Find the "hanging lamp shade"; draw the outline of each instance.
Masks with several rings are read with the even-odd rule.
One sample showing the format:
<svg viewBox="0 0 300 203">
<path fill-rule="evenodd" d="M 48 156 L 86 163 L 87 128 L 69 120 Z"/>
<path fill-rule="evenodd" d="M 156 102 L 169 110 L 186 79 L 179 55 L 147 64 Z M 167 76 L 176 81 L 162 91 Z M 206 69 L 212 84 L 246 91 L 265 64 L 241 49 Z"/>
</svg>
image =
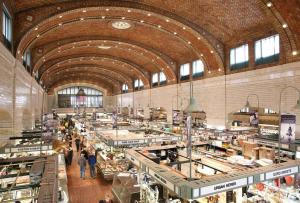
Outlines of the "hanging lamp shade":
<svg viewBox="0 0 300 203">
<path fill-rule="evenodd" d="M 243 107 L 247 108 L 250 108 L 251 107 L 249 101 L 247 99 L 246 105 Z"/>
<path fill-rule="evenodd" d="M 300 110 L 300 95 L 298 101 L 297 99 L 297 104 L 292 108 L 295 110 Z"/>
<path fill-rule="evenodd" d="M 190 102 L 186 109 L 184 111 L 188 113 L 198 112 L 201 111 L 201 110 L 197 102 L 196 101 L 196 100 L 193 96 L 191 99 L 190 97 Z"/>
<path fill-rule="evenodd" d="M 86 96 L 86 94 L 82 88 L 80 88 L 77 93 L 76 96 L 78 97 L 82 96 Z"/>
</svg>

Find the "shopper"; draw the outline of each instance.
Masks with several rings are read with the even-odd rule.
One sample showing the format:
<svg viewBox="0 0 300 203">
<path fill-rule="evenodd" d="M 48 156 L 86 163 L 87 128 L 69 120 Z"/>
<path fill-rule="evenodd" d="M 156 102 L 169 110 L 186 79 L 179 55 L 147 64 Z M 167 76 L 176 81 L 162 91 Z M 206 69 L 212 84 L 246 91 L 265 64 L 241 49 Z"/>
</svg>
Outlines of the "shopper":
<svg viewBox="0 0 300 203">
<path fill-rule="evenodd" d="M 84 149 L 85 145 L 84 147 L 84 137 L 82 137 L 82 139 L 80 143 L 80 148 L 81 150 Z"/>
<path fill-rule="evenodd" d="M 70 147 L 68 153 L 68 165 L 71 165 L 72 163 L 73 155 L 73 151 L 72 147 Z"/>
<path fill-rule="evenodd" d="M 88 159 L 88 153 L 86 149 L 84 147 L 81 152 L 81 155 L 82 153 L 87 161 Z"/>
<path fill-rule="evenodd" d="M 80 138 L 77 136 L 75 140 L 75 142 L 77 153 L 79 151 L 80 143 Z"/>
<path fill-rule="evenodd" d="M 85 175 L 86 163 L 87 162 L 83 154 L 81 154 L 80 158 L 78 160 L 78 164 L 80 167 L 80 178 L 81 178 L 85 179 Z"/>
<path fill-rule="evenodd" d="M 92 153 L 90 153 L 88 157 L 88 161 L 90 169 L 90 174 L 91 178 L 96 178 L 95 168 L 96 162 L 96 158 L 94 154 Z"/>
</svg>

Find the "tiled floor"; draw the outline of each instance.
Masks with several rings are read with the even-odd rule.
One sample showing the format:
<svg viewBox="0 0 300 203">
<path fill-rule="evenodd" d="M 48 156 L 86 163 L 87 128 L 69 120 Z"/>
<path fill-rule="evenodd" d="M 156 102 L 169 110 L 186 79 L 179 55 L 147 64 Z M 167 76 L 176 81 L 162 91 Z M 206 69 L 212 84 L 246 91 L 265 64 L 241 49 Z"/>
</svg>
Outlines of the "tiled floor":
<svg viewBox="0 0 300 203">
<path fill-rule="evenodd" d="M 72 165 L 67 168 L 68 182 L 68 186 L 70 203 L 98 203 L 100 199 L 105 199 L 105 195 L 108 194 L 111 196 L 111 182 L 107 182 L 105 181 L 100 177 L 99 177 L 95 179 L 90 178 L 89 168 L 87 166 L 86 173 L 86 180 L 80 179 L 80 172 L 79 167 L 77 163 L 77 154 L 75 146 L 72 148 L 75 150 L 73 158 Z"/>
</svg>

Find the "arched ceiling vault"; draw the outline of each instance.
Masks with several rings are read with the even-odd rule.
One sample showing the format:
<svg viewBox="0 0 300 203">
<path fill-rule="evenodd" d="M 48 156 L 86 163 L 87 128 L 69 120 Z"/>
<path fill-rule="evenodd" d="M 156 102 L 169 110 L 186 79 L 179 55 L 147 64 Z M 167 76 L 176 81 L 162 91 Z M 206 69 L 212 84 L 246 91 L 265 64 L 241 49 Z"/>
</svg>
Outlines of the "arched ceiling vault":
<svg viewBox="0 0 300 203">
<path fill-rule="evenodd" d="M 150 87 L 149 83 L 152 73 L 162 71 L 167 75 L 168 84 L 176 83 L 179 65 L 199 58 L 204 60 L 206 72 L 217 71 L 224 74 L 226 61 L 225 56 L 225 51 L 251 38 L 261 37 L 275 32 L 280 34 L 281 41 L 285 43 L 283 47 L 286 61 L 292 61 L 296 59 L 290 57 L 292 52 L 299 49 L 300 43 L 298 24 L 286 15 L 286 11 L 295 15 L 295 11 L 300 8 L 299 2 L 295 0 L 289 1 L 289 12 L 283 0 L 272 1 L 273 6 L 267 7 L 267 0 L 255 0 L 223 1 L 213 0 L 207 1 L 145 0 L 124 0 L 116 1 L 104 0 L 100 1 L 96 0 L 66 0 L 62 1 L 54 0 L 14 0 L 16 28 L 15 37 L 16 57 L 21 60 L 24 53 L 28 50 L 32 52 L 33 74 L 38 73 L 42 80 L 46 79 L 45 74 L 52 76 L 68 72 L 79 71 L 79 68 L 94 67 L 89 70 L 102 76 L 109 76 L 112 82 L 119 83 L 126 81 L 130 81 L 128 85 L 132 87 L 133 80 L 139 78 L 143 80 L 146 88 Z M 131 28 L 122 30 L 113 28 L 111 24 L 117 21 L 122 21 L 130 24 Z M 284 29 L 281 24 L 288 22 L 289 26 Z M 48 89 L 55 83 L 47 82 Z M 118 72 L 122 74 L 122 78 L 115 77 Z M 111 47 L 108 49 L 102 49 L 98 47 Z"/>
<path fill-rule="evenodd" d="M 105 76 L 98 74 L 97 75 L 83 72 L 76 72 L 78 73 L 73 72 L 75 73 L 70 73 L 59 77 L 51 78 L 50 80 L 46 80 L 45 83 L 47 84 L 44 84 L 48 87 L 48 91 L 53 86 L 56 84 L 61 83 L 64 81 L 75 81 L 79 82 L 82 80 L 88 81 L 89 80 L 101 83 L 103 88 L 104 88 L 111 91 L 112 92 L 119 92 L 120 88 L 121 88 L 121 84 L 112 79 L 107 76 Z"/>
<path fill-rule="evenodd" d="M 76 56 L 57 58 L 46 63 L 39 71 L 39 75 L 43 76 L 44 73 L 46 73 L 55 68 L 61 69 L 65 66 L 69 67 L 74 66 L 87 65 L 87 66 L 91 65 L 103 67 L 108 67 L 112 70 L 118 70 L 122 73 L 128 75 L 128 77 L 133 76 L 134 78 L 138 78 L 142 80 L 146 88 L 150 87 L 150 84 L 148 78 L 148 73 L 143 71 L 135 64 L 122 58 L 119 58 L 106 55 L 95 55 L 93 56 L 89 55 L 81 54 Z"/>
<path fill-rule="evenodd" d="M 50 77 L 50 78 L 53 77 L 58 76 L 65 73 L 65 72 L 80 71 L 78 70 L 84 71 L 88 71 L 91 73 L 97 73 L 106 74 L 122 83 L 127 83 L 130 88 L 132 85 L 131 80 L 132 82 L 132 79 L 119 71 L 111 70 L 111 69 L 107 67 L 103 67 L 95 66 L 92 64 L 79 64 L 81 65 L 73 66 L 74 65 L 56 67 L 50 70 L 49 69 L 42 75 L 41 80 L 43 81 L 45 78 Z"/>
<path fill-rule="evenodd" d="M 100 90 L 105 94 L 103 95 L 108 96 L 112 95 L 113 91 L 112 87 L 109 86 L 101 81 L 97 80 L 90 79 L 86 79 L 82 78 L 82 79 L 69 78 L 64 80 L 58 81 L 49 88 L 48 91 L 49 94 L 54 94 L 57 90 L 68 87 L 77 86 L 87 86 L 95 88 Z"/>
<path fill-rule="evenodd" d="M 149 74 L 154 71 L 164 71 L 169 81 L 171 81 L 176 79 L 175 69 L 173 61 L 166 61 L 160 54 L 156 54 L 143 48 L 139 47 L 135 45 L 131 45 L 127 43 L 113 41 L 101 40 L 97 41 L 89 40 L 87 41 L 75 42 L 62 45 L 52 49 L 39 57 L 36 63 L 34 63 L 33 72 L 39 70 L 39 74 L 42 74 L 41 66 L 47 61 L 52 61 L 59 57 L 70 57 L 84 54 L 84 56 L 90 55 L 93 56 L 97 56 L 105 54 L 109 54 L 110 57 L 121 57 L 136 64 L 140 68 L 145 71 Z M 108 49 L 100 49 L 104 45 L 110 48 Z"/>
</svg>

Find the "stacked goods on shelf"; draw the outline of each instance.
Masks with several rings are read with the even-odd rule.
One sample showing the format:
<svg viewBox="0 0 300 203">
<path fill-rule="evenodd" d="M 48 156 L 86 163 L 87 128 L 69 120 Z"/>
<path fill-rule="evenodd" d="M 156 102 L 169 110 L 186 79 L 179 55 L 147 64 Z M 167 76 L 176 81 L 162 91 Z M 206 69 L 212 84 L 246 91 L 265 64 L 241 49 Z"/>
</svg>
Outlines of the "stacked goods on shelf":
<svg viewBox="0 0 300 203">
<path fill-rule="evenodd" d="M 275 153 L 274 149 L 269 148 L 265 147 L 258 147 L 254 149 L 255 151 L 255 158 L 258 159 L 268 159 L 274 161 L 275 159 Z"/>
<path fill-rule="evenodd" d="M 51 141 L 55 138 L 56 132 L 58 128 L 59 124 L 59 122 L 56 117 L 55 117 L 53 113 L 43 114 L 43 130 L 42 139 L 46 141 Z"/>
<path fill-rule="evenodd" d="M 258 146 L 257 144 L 252 142 L 244 141 L 242 147 L 242 149 L 243 155 L 249 158 L 252 158 L 255 154 L 254 148 L 257 148 Z"/>
<path fill-rule="evenodd" d="M 42 158 L 43 159 L 36 159 L 33 163 L 32 167 L 31 167 L 29 175 L 30 175 L 30 180 L 31 184 L 38 184 L 42 181 L 41 180 L 44 169 L 45 165 L 44 161 L 46 161 Z"/>
</svg>

